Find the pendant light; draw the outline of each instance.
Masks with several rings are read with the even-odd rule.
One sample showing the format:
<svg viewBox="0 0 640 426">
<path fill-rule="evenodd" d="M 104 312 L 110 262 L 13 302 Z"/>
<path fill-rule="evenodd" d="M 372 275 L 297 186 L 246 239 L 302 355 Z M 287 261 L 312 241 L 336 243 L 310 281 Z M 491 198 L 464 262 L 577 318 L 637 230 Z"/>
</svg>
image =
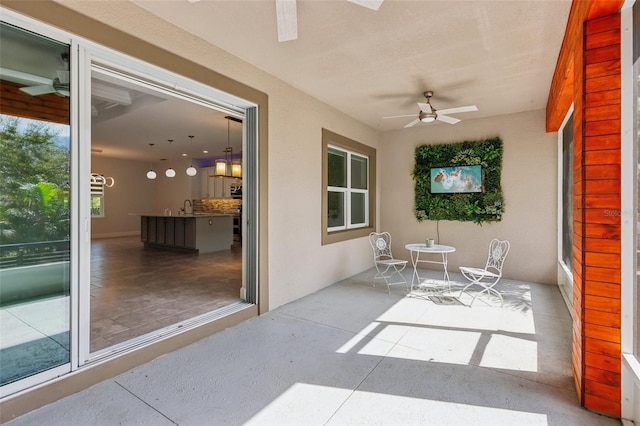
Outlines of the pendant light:
<svg viewBox="0 0 640 426">
<path fill-rule="evenodd" d="M 232 177 L 237 178 L 241 178 L 242 176 L 242 166 L 240 162 L 240 160 L 233 160 L 233 162 L 231 168 L 231 173 Z"/>
<path fill-rule="evenodd" d="M 197 170 L 192 164 L 193 160 L 193 156 L 191 159 L 191 164 L 186 170 L 186 174 L 191 177 L 195 176 L 197 174 Z M 190 141 L 191 139 L 190 147 L 192 146 L 193 142 L 194 135 L 189 135 Z M 189 150 L 192 152 L 193 152 L 193 150 Z"/>
<path fill-rule="evenodd" d="M 176 173 L 174 169 L 169 166 L 170 167 L 165 170 L 165 176 L 169 178 L 171 178 L 175 177 Z M 173 141 L 173 139 L 168 139 L 170 146 Z"/>
<path fill-rule="evenodd" d="M 215 177 L 224 177 L 228 176 L 228 173 L 231 169 L 228 156 L 231 150 L 230 145 L 230 134 L 229 119 L 227 122 L 227 138 L 228 146 L 223 151 L 225 155 L 224 160 L 218 158 L 215 162 Z"/>
<path fill-rule="evenodd" d="M 233 150 L 230 144 L 230 121 L 243 122 L 240 120 L 231 116 L 224 116 L 227 120 L 227 146 L 223 151 L 225 155 L 224 160 L 220 159 L 216 160 L 215 165 L 215 176 L 220 177 L 227 177 L 242 178 L 242 167 L 241 160 L 233 160 Z"/>
<path fill-rule="evenodd" d="M 238 159 L 234 159 L 232 149 L 229 145 L 228 148 L 230 151 L 230 173 L 231 177 L 238 179 L 242 177 L 242 156 Z M 233 121 L 242 124 L 242 120 L 235 117 L 229 116 L 224 117 L 229 121 Z"/>
<path fill-rule="evenodd" d="M 151 162 L 151 167 L 147 173 L 146 176 L 149 180 L 153 180 L 156 179 L 157 175 L 155 171 L 153 169 L 153 162 Z M 153 143 L 149 143 L 151 151 L 153 152 L 153 148 L 154 144 Z"/>
</svg>

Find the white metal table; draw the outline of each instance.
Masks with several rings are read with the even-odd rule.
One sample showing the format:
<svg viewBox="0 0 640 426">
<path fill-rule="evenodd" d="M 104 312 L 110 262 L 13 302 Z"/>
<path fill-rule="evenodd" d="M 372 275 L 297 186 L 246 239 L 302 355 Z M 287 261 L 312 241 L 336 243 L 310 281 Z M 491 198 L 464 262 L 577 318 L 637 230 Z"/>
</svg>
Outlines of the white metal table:
<svg viewBox="0 0 640 426">
<path fill-rule="evenodd" d="M 414 271 L 411 284 L 412 290 L 416 284 L 418 285 L 422 284 L 423 278 L 421 278 L 418 272 L 418 265 L 421 263 L 430 263 L 442 265 L 444 272 L 444 280 L 447 286 L 449 286 L 450 282 L 447 266 L 449 253 L 455 252 L 455 248 L 451 246 L 441 245 L 433 245 L 432 247 L 428 247 L 424 244 L 408 244 L 404 247 L 410 251 Z M 440 261 L 435 260 L 420 259 L 420 254 L 438 254 L 442 256 Z"/>
</svg>

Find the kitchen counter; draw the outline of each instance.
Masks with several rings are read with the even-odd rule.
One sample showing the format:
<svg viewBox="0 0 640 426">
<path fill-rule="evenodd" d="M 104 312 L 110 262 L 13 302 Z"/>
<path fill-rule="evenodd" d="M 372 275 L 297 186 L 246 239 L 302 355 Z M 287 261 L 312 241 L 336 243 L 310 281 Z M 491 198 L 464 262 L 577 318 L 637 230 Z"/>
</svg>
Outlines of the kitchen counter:
<svg viewBox="0 0 640 426">
<path fill-rule="evenodd" d="M 233 214 L 189 214 L 180 216 L 152 215 L 141 215 L 141 240 L 146 248 L 159 248 L 171 250 L 203 253 L 230 250 L 233 240 Z"/>
</svg>

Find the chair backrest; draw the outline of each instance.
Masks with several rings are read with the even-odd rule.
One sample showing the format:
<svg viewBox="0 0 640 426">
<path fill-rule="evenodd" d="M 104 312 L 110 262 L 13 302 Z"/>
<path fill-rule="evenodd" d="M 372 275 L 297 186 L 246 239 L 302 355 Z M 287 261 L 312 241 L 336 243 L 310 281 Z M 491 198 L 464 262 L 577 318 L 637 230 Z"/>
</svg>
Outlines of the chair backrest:
<svg viewBox="0 0 640 426">
<path fill-rule="evenodd" d="M 369 234 L 369 241 L 373 250 L 374 261 L 381 259 L 389 259 L 393 258 L 391 247 L 391 237 L 388 232 L 384 232 L 380 233 L 373 232 Z"/>
<path fill-rule="evenodd" d="M 502 272 L 503 265 L 508 253 L 510 248 L 510 244 L 508 240 L 501 241 L 497 239 L 493 239 L 489 245 L 489 250 L 487 262 L 485 268 L 487 270 L 492 270 L 496 272 L 501 276 Z"/>
</svg>

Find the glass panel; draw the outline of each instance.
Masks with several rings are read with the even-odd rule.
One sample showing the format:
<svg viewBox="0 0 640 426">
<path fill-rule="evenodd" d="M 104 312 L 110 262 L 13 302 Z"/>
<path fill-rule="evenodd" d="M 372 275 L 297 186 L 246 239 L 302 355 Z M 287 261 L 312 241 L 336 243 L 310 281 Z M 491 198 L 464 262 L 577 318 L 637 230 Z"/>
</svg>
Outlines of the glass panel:
<svg viewBox="0 0 640 426">
<path fill-rule="evenodd" d="M 11 103 L 1 102 L 0 127 L 0 300 L 0 384 L 4 385 L 67 363 L 70 359 L 70 297 L 69 253 L 70 249 L 70 195 L 69 56 L 68 46 L 0 22 L 0 61 L 2 68 L 0 87 L 5 99 L 13 99 Z"/>
<path fill-rule="evenodd" d="M 243 185 L 239 179 L 214 177 L 215 162 L 222 157 L 241 161 L 243 144 L 242 123 L 232 120 L 223 112 L 144 85 L 124 74 L 115 74 L 100 65 L 98 57 L 93 59 L 91 77 L 91 172 L 116 182 L 111 186 L 104 185 L 101 209 L 104 217 L 91 220 L 89 354 L 95 354 L 117 344 L 130 345 L 141 338 L 156 337 L 160 329 L 178 330 L 181 323 L 201 315 L 206 315 L 240 301 L 243 276 L 242 199 L 231 198 L 230 186 Z M 192 165 L 199 169 L 194 177 L 185 172 Z M 151 168 L 158 173 L 152 181 L 146 177 Z M 172 178 L 164 173 L 169 167 L 176 172 Z M 218 216 L 219 211 L 234 217 Z M 215 193 L 218 198 L 208 198 Z"/>
<path fill-rule="evenodd" d="M 351 157 L 351 188 L 360 189 L 367 189 L 368 182 L 367 175 L 367 158 L 352 154 Z"/>
<path fill-rule="evenodd" d="M 362 193 L 351 193 L 351 225 L 361 224 L 365 224 L 366 218 L 366 194 Z"/>
<path fill-rule="evenodd" d="M 339 187 L 346 187 L 346 169 L 347 165 L 346 158 L 347 153 L 333 148 L 328 148 L 328 186 Z"/>
<path fill-rule="evenodd" d="M 636 83 L 634 86 L 633 101 L 634 99 L 633 107 L 636 114 L 634 114 L 633 126 L 636 133 L 636 163 L 635 172 L 636 176 L 635 183 L 636 187 L 634 212 L 632 213 L 635 218 L 636 241 L 635 244 L 635 254 L 634 258 L 636 273 L 634 280 L 635 299 L 634 308 L 634 353 L 636 358 L 640 358 L 640 293 L 638 286 L 640 282 L 640 175 L 640 73 L 640 2 L 636 1 L 632 9 L 633 19 L 633 73 Z M 623 247 L 623 252 L 627 248 Z M 625 108 L 626 104 L 621 107 Z"/>
<path fill-rule="evenodd" d="M 569 270 L 572 271 L 573 257 L 573 114 L 567 121 L 565 126 L 562 131 L 563 147 L 563 167 L 562 186 L 563 190 L 562 195 L 563 204 L 562 211 L 562 260 Z"/>
<path fill-rule="evenodd" d="M 345 201 L 344 199 L 345 193 L 341 192 L 328 191 L 328 228 L 345 226 Z"/>
<path fill-rule="evenodd" d="M 91 201 L 91 213 L 92 217 L 103 217 L 103 197 L 99 196 L 92 196 Z"/>
</svg>

